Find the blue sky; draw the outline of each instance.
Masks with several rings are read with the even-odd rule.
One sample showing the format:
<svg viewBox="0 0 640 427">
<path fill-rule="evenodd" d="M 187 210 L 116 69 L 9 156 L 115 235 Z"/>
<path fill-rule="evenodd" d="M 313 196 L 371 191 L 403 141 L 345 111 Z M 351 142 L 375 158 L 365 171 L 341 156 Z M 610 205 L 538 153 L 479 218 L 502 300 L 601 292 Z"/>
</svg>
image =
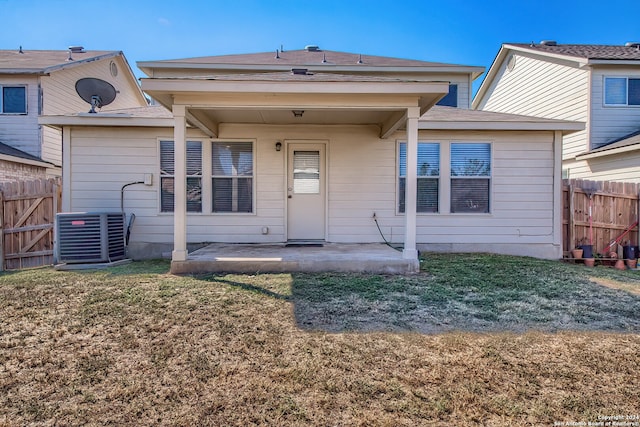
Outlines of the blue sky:
<svg viewBox="0 0 640 427">
<path fill-rule="evenodd" d="M 225 54 L 273 51 L 282 45 L 285 50 L 300 49 L 311 43 L 325 49 L 367 54 L 489 67 L 502 42 L 528 42 L 549 39 L 564 43 L 621 44 L 630 41 L 640 41 L 640 24 L 637 0 L 527 1 L 494 0 L 474 1 L 451 0 L 393 1 L 359 0 L 289 1 L 229 0 L 192 1 L 188 0 L 102 0 L 0 0 L 0 49 L 64 49 L 72 45 L 83 45 L 86 49 L 122 50 L 138 76 L 142 75 L 134 64 L 139 61 Z"/>
</svg>

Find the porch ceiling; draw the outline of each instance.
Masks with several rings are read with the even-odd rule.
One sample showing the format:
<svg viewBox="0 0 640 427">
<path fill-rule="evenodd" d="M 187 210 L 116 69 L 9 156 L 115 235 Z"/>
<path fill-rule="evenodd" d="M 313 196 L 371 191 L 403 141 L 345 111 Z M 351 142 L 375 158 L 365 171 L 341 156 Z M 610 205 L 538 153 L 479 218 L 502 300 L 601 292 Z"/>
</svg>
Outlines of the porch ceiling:
<svg viewBox="0 0 640 427">
<path fill-rule="evenodd" d="M 448 82 L 382 81 L 378 78 L 372 81 L 363 81 L 354 81 L 273 81 L 254 80 L 250 81 L 238 81 L 195 79 L 142 79 L 143 90 L 171 111 L 174 105 L 186 106 L 188 122 L 212 137 L 217 137 L 219 125 L 224 123 L 261 124 L 310 124 L 325 125 L 340 124 L 375 125 L 380 128 L 380 137 L 385 138 L 405 124 L 407 108 L 419 107 L 423 114 L 448 92 Z M 294 114 L 294 110 L 303 111 L 302 116 Z"/>
</svg>

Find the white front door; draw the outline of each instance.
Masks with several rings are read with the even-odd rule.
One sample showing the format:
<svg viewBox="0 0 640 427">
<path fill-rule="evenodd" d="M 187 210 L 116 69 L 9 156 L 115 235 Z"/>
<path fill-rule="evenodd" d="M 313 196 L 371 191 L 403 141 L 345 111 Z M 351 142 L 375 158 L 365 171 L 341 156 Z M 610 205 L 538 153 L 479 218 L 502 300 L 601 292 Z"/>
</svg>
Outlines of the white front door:
<svg viewBox="0 0 640 427">
<path fill-rule="evenodd" d="M 287 234 L 288 240 L 325 240 L 325 193 L 326 189 L 325 164 L 325 143 L 289 143 L 288 148 L 287 199 Z"/>
</svg>

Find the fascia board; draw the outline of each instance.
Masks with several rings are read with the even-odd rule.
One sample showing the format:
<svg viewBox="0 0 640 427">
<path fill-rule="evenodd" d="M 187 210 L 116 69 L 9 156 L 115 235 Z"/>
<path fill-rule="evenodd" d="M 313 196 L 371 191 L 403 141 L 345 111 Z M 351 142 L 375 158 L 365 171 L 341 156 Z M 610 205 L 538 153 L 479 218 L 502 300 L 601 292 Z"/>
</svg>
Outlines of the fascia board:
<svg viewBox="0 0 640 427">
<path fill-rule="evenodd" d="M 271 81 L 251 81 L 168 79 L 141 79 L 143 92 L 171 92 L 178 93 L 182 92 L 209 93 L 296 93 L 369 94 L 394 94 L 398 95 L 411 94 L 448 94 L 448 82 L 321 82 L 316 81 L 312 82 L 291 81 L 287 82 Z"/>
</svg>

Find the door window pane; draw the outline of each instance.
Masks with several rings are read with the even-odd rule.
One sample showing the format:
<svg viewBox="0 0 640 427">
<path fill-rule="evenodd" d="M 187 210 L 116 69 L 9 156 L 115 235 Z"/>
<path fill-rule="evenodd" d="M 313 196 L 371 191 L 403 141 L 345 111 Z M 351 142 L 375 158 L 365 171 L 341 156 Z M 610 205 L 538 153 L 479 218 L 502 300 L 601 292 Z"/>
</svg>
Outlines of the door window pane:
<svg viewBox="0 0 640 427">
<path fill-rule="evenodd" d="M 320 158 L 319 151 L 294 151 L 293 156 L 293 192 L 296 194 L 320 194 Z"/>
</svg>

